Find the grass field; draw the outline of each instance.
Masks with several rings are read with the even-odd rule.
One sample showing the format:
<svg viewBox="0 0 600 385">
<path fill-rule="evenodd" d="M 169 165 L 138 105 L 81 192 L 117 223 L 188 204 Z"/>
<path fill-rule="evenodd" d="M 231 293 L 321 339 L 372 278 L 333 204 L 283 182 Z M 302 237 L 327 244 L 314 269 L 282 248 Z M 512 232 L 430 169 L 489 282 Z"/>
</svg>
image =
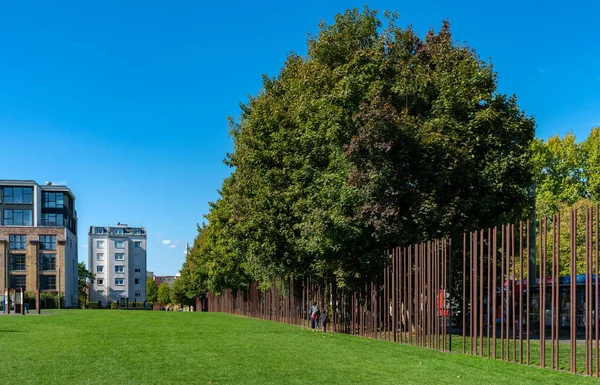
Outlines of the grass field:
<svg viewBox="0 0 600 385">
<path fill-rule="evenodd" d="M 323 334 L 292 326 L 222 314 L 105 310 L 62 310 L 39 316 L 0 316 L 0 349 L 3 359 L 0 383 L 81 384 L 103 383 L 110 384 L 289 384 L 411 384 L 551 384 L 598 383 L 594 379 L 565 373 L 458 354 L 452 354 L 345 335 Z"/>
</svg>

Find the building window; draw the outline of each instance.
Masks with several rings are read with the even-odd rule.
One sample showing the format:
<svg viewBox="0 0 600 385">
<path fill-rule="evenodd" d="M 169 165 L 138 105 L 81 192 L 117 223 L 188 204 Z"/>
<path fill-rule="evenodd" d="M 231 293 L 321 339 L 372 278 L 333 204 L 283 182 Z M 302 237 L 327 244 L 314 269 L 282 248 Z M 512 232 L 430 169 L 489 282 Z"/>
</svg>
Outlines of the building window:
<svg viewBox="0 0 600 385">
<path fill-rule="evenodd" d="M 115 293 L 118 297 L 125 297 L 125 291 L 123 290 L 116 290 Z"/>
<path fill-rule="evenodd" d="M 24 235 L 9 235 L 9 248 L 12 250 L 25 250 L 26 248 L 26 236 Z"/>
<path fill-rule="evenodd" d="M 98 290 L 97 292 L 98 296 L 102 296 L 102 298 L 105 294 L 104 290 Z"/>
<path fill-rule="evenodd" d="M 133 235 L 140 235 L 142 234 L 141 229 L 133 229 Z"/>
<path fill-rule="evenodd" d="M 143 242 L 139 241 L 134 241 L 133 244 L 134 242 L 134 246 L 135 248 L 139 248 L 141 247 L 141 243 Z"/>
<path fill-rule="evenodd" d="M 104 241 L 98 240 L 96 243 L 96 248 L 99 249 L 104 249 Z"/>
<path fill-rule="evenodd" d="M 124 241 L 115 241 L 115 248 L 119 249 L 123 249 L 124 247 Z"/>
<path fill-rule="evenodd" d="M 12 285 L 11 283 L 12 288 L 17 289 L 26 289 L 26 276 L 24 275 L 12 275 L 14 276 L 11 276 Z"/>
<path fill-rule="evenodd" d="M 122 286 L 124 285 L 124 279 L 122 278 L 115 278 L 115 285 Z"/>
<path fill-rule="evenodd" d="M 120 261 L 124 260 L 124 253 L 115 253 L 115 260 L 119 260 Z"/>
<path fill-rule="evenodd" d="M 121 228 L 115 228 L 114 230 L 113 228 L 113 233 L 117 235 L 122 235 L 123 233 L 123 229 Z"/>
<path fill-rule="evenodd" d="M 135 278 L 135 282 L 133 283 L 137 284 L 135 285 L 140 284 L 140 278 Z"/>
<path fill-rule="evenodd" d="M 9 210 L 4 210 L 4 225 L 9 226 L 13 225 L 16 226 L 32 226 L 32 210 L 11 209 Z"/>
<path fill-rule="evenodd" d="M 4 203 L 12 203 L 31 204 L 33 203 L 32 196 L 32 191 L 33 191 L 31 187 L 16 187 L 12 188 L 4 188 Z"/>
<path fill-rule="evenodd" d="M 141 297 L 141 293 L 136 291 L 135 293 L 135 297 Z"/>
<path fill-rule="evenodd" d="M 39 259 L 40 261 L 40 270 L 43 271 L 55 271 L 56 269 L 56 255 L 54 254 L 41 254 Z"/>
<path fill-rule="evenodd" d="M 63 226 L 67 227 L 67 224 L 63 215 L 64 214 L 47 213 L 43 213 L 42 216 L 42 225 L 47 226 Z"/>
<path fill-rule="evenodd" d="M 102 286 L 104 284 L 103 279 L 97 279 L 96 283 L 98 284 L 96 285 Z"/>
<path fill-rule="evenodd" d="M 140 273 L 141 271 L 141 269 L 140 268 L 136 268 L 135 271 L 136 273 Z"/>
<path fill-rule="evenodd" d="M 96 227 L 95 229 L 95 233 L 98 234 L 103 234 L 105 233 L 105 229 L 101 227 Z"/>
<path fill-rule="evenodd" d="M 97 265 L 97 270 L 96 268 L 97 273 L 102 273 L 103 271 L 103 265 Z"/>
<path fill-rule="evenodd" d="M 43 207 L 46 208 L 64 208 L 63 195 L 63 193 L 48 192 L 44 192 L 43 195 Z"/>
<path fill-rule="evenodd" d="M 98 261 L 102 261 L 104 258 L 104 254 L 102 253 L 96 253 L 96 260 Z"/>
<path fill-rule="evenodd" d="M 56 236 L 54 235 L 40 235 L 39 240 L 40 238 L 40 249 L 45 250 L 56 250 Z"/>
<path fill-rule="evenodd" d="M 56 276 L 42 275 L 40 277 L 40 289 L 43 290 L 56 290 Z"/>
<path fill-rule="evenodd" d="M 122 265 L 116 265 L 115 268 L 115 273 L 124 273 L 124 266 Z"/>
<path fill-rule="evenodd" d="M 10 257 L 10 261 L 11 265 L 10 269 L 14 271 L 22 271 L 26 270 L 26 256 L 21 254 L 11 254 Z"/>
</svg>

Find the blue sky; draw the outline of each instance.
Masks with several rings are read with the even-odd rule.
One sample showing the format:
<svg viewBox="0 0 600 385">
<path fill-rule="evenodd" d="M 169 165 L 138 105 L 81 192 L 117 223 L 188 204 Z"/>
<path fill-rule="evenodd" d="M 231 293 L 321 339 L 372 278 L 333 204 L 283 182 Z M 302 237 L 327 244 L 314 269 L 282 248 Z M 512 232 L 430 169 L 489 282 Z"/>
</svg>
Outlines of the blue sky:
<svg viewBox="0 0 600 385">
<path fill-rule="evenodd" d="M 277 75 L 289 51 L 305 54 L 307 34 L 317 32 L 319 20 L 332 21 L 334 14 L 352 7 L 363 8 L 364 2 L 347 1 L 265 2 L 216 2 L 206 5 L 198 1 L 104 1 L 100 2 L 64 1 L 1 2 L 0 7 L 0 132 L 1 154 L 0 179 L 30 179 L 66 183 L 76 195 L 79 218 L 79 259 L 87 261 L 87 225 L 124 223 L 146 226 L 148 233 L 148 268 L 158 274 L 176 274 L 184 259 L 184 244 L 193 242 L 197 228 L 229 170 L 221 161 L 231 148 L 226 117 L 239 115 L 239 104 L 261 89 L 261 74 Z M 431 27 L 438 29 L 443 19 L 450 18 L 454 38 L 472 45 L 483 58 L 491 58 L 499 75 L 499 91 L 518 94 L 521 107 L 536 118 L 539 138 L 572 131 L 583 140 L 593 126 L 600 125 L 600 43 L 597 21 L 600 6 L 591 1 L 511 1 L 497 2 L 433 0 L 424 2 L 370 1 L 370 8 L 400 12 L 399 25 L 411 24 L 421 36 Z"/>
</svg>

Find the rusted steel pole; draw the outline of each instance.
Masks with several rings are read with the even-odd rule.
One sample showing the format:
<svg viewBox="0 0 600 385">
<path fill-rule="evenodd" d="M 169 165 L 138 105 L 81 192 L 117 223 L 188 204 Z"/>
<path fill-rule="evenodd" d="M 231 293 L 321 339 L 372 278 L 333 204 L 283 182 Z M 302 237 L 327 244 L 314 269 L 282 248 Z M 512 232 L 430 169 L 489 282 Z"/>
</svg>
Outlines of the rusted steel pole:
<svg viewBox="0 0 600 385">
<path fill-rule="evenodd" d="M 600 352 L 599 341 L 600 343 L 599 334 L 599 320 L 600 320 L 598 312 L 600 310 L 598 306 L 600 302 L 599 281 L 600 246 L 599 232 L 600 226 L 600 204 L 596 205 L 595 228 L 595 267 L 595 289 L 594 312 L 595 338 L 596 353 L 595 356 L 595 374 L 597 378 L 600 377 Z"/>
<path fill-rule="evenodd" d="M 479 350 L 481 356 L 483 356 L 483 343 L 484 335 L 483 337 L 484 307 L 484 256 L 484 230 L 480 230 L 480 237 L 479 244 L 480 248 L 479 255 L 479 280 L 480 284 L 479 293 Z"/>
<path fill-rule="evenodd" d="M 600 310 L 598 307 L 598 303 L 600 303 L 600 293 L 598 290 L 598 263 L 600 263 L 600 239 L 598 238 L 599 234 L 600 224 L 600 203 L 596 207 L 596 223 L 595 227 L 596 233 L 596 276 L 594 277 L 594 281 L 596 288 L 596 298 L 594 301 L 594 324 L 596 327 L 595 333 L 596 345 L 596 378 L 600 377 L 600 348 L 598 344 L 600 340 L 598 337 L 598 332 L 600 331 L 598 327 L 598 322 L 600 319 L 598 316 L 598 311 Z"/>
<path fill-rule="evenodd" d="M 530 322 L 531 319 L 530 314 L 530 302 L 531 294 L 530 287 L 531 277 L 530 254 L 531 248 L 529 247 L 530 243 L 530 234 L 531 224 L 528 218 L 526 226 L 526 237 L 527 257 L 526 264 L 527 268 L 526 295 L 526 318 L 525 322 L 526 328 L 526 364 L 529 365 L 530 363 L 530 338 L 529 340 Z"/>
<path fill-rule="evenodd" d="M 466 352 L 466 282 L 467 278 L 466 273 L 466 264 L 467 266 L 466 257 L 466 250 L 467 236 L 466 231 L 463 235 L 463 273 L 462 277 L 463 285 L 463 293 L 462 320 L 462 333 L 463 341 L 462 339 L 463 349 L 463 354 L 467 353 Z"/>
<path fill-rule="evenodd" d="M 523 297 L 524 285 L 523 278 L 524 280 L 523 270 L 524 266 L 523 261 L 523 221 L 520 221 L 519 228 L 519 306 L 519 347 L 519 363 L 522 364 L 523 362 Z M 529 295 L 529 293 L 526 294 Z"/>
<path fill-rule="evenodd" d="M 591 226 L 590 222 L 591 216 L 590 207 L 586 211 L 585 238 L 586 244 L 585 248 L 586 264 L 585 291 L 585 354 L 586 352 L 585 361 L 585 374 L 590 376 L 592 363 L 591 360 L 591 289 L 591 235 Z"/>
<path fill-rule="evenodd" d="M 493 313 L 492 307 L 491 284 L 491 228 L 488 228 L 487 241 L 488 250 L 487 251 L 487 289 L 486 293 L 487 302 L 486 313 L 487 329 L 487 357 L 490 357 L 491 353 L 490 339 L 491 329 L 491 317 Z"/>
<path fill-rule="evenodd" d="M 444 238 L 442 242 L 442 250 L 441 248 L 442 256 L 442 312 L 442 349 L 443 351 L 447 350 L 447 324 L 448 320 L 446 310 L 446 302 L 448 290 L 447 279 L 446 238 Z"/>
<path fill-rule="evenodd" d="M 516 294 L 515 287 L 516 289 L 515 258 L 515 233 L 514 224 L 511 224 L 511 230 L 510 234 L 511 238 L 511 276 L 512 310 L 512 333 L 513 359 L 517 363 L 516 348 L 517 342 L 516 329 L 516 319 Z"/>
<path fill-rule="evenodd" d="M 496 333 L 497 329 L 496 325 L 497 313 L 497 251 L 498 253 L 497 244 L 497 227 L 493 227 L 492 252 L 492 266 L 493 270 L 492 291 L 492 341 L 493 343 L 492 356 L 495 360 L 496 356 L 497 344 Z"/>
<path fill-rule="evenodd" d="M 413 302 L 413 275 L 414 269 L 412 257 L 412 245 L 408 245 L 408 262 L 407 260 L 408 267 L 407 275 L 408 281 L 408 292 L 406 308 L 408 309 L 407 326 L 408 330 L 408 334 L 409 344 L 412 345 L 413 343 L 413 336 L 412 334 L 414 322 L 413 319 L 414 315 Z"/>
<path fill-rule="evenodd" d="M 502 227 L 501 246 L 501 250 L 502 250 L 500 255 L 501 259 L 501 266 L 500 289 L 501 294 L 500 307 L 500 338 L 501 342 L 500 351 L 500 359 L 503 360 L 504 358 L 504 351 L 505 347 L 504 342 L 504 321 L 505 299 L 505 262 L 506 244 L 505 235 L 506 231 L 503 223 Z"/>
<path fill-rule="evenodd" d="M 478 261 L 478 232 L 476 231 L 471 234 L 472 238 L 471 261 L 472 262 L 471 285 L 471 309 L 472 328 L 470 332 L 470 337 L 473 344 L 473 351 L 475 355 L 478 355 L 478 310 L 477 291 L 478 287 L 477 283 Z"/>
<path fill-rule="evenodd" d="M 552 222 L 552 244 L 551 248 L 552 262 L 552 291 L 551 300 L 552 304 L 551 309 L 551 320 L 552 318 L 551 327 L 551 368 L 555 369 L 556 360 L 556 356 L 555 352 L 556 348 L 556 331 L 555 324 L 558 323 L 558 318 L 556 315 L 557 310 L 556 288 L 558 285 L 558 281 L 556 278 L 556 244 L 557 246 L 556 237 L 556 215 L 553 215 Z"/>
<path fill-rule="evenodd" d="M 576 225 L 577 210 L 573 209 L 571 212 L 571 230 L 570 239 L 571 265 L 570 298 L 570 334 L 571 356 L 570 369 L 571 373 L 576 373 L 576 322 L 576 279 L 576 236 L 577 232 Z"/>
<path fill-rule="evenodd" d="M 510 361 L 510 313 L 511 295 L 510 278 L 511 280 L 510 271 L 510 224 L 507 224 L 505 228 L 506 232 L 505 236 L 506 244 L 505 243 L 506 249 L 504 255 L 506 268 L 504 281 L 505 289 L 506 294 L 505 295 L 506 302 L 505 303 L 505 311 L 502 313 L 506 315 L 503 315 L 505 325 L 506 341 L 506 352 L 505 350 L 506 357 L 506 361 Z"/>
</svg>

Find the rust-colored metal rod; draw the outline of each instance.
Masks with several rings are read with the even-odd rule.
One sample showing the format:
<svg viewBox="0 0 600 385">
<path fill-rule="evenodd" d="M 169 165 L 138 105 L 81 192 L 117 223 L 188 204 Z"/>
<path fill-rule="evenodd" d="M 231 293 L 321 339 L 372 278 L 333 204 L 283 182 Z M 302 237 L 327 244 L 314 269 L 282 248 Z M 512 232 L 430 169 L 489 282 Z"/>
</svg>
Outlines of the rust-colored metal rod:
<svg viewBox="0 0 600 385">
<path fill-rule="evenodd" d="M 504 361 L 504 347 L 505 349 L 504 340 L 504 321 L 505 299 L 505 254 L 506 250 L 505 231 L 505 226 L 503 223 L 502 227 L 501 246 L 502 251 L 500 256 L 501 258 L 501 270 L 500 285 L 501 299 L 500 306 L 501 304 L 500 315 L 500 339 L 501 343 L 500 350 L 500 359 Z"/>
<path fill-rule="evenodd" d="M 497 326 L 496 328 L 497 308 L 497 227 L 493 227 L 492 266 L 493 270 L 492 291 L 492 341 L 493 343 L 492 356 L 495 360 L 497 353 L 497 343 L 496 334 Z"/>
<path fill-rule="evenodd" d="M 523 362 L 523 297 L 524 285 L 523 278 L 524 280 L 523 270 L 524 266 L 523 261 L 523 221 L 520 221 L 519 228 L 519 330 L 519 363 L 522 364 Z M 526 294 L 529 295 L 529 293 Z"/>
<path fill-rule="evenodd" d="M 595 247 L 595 275 L 594 279 L 595 287 L 594 314 L 595 336 L 595 345 L 596 349 L 595 354 L 595 374 L 597 378 L 600 376 L 600 367 L 599 326 L 599 316 L 598 311 L 600 310 L 597 305 L 600 301 L 599 283 L 599 279 L 600 246 L 599 232 L 600 226 L 600 204 L 597 204 L 595 212 Z"/>
<path fill-rule="evenodd" d="M 571 373 L 576 373 L 576 236 L 577 232 L 576 225 L 577 210 L 573 209 L 571 212 L 571 237 L 570 241 L 571 263 L 570 300 L 570 336 L 571 354 L 570 369 Z"/>
<path fill-rule="evenodd" d="M 487 306 L 486 310 L 487 314 L 486 316 L 487 324 L 487 357 L 490 357 L 491 351 L 490 343 L 491 323 L 491 318 L 493 314 L 492 306 L 491 283 L 491 228 L 488 228 L 487 241 L 488 250 L 487 251 Z"/>
<path fill-rule="evenodd" d="M 479 253 L 479 285 L 480 283 L 479 292 L 479 331 L 479 352 L 482 357 L 483 355 L 483 337 L 484 305 L 483 307 L 484 299 L 484 268 L 483 270 L 484 262 L 484 230 L 480 230 L 480 234 L 479 245 L 480 248 Z"/>
<path fill-rule="evenodd" d="M 462 277 L 463 285 L 463 291 L 462 322 L 462 336 L 463 354 L 466 353 L 466 332 L 465 334 L 466 328 L 466 250 L 467 236 L 466 231 L 463 235 L 463 273 Z"/>
</svg>

